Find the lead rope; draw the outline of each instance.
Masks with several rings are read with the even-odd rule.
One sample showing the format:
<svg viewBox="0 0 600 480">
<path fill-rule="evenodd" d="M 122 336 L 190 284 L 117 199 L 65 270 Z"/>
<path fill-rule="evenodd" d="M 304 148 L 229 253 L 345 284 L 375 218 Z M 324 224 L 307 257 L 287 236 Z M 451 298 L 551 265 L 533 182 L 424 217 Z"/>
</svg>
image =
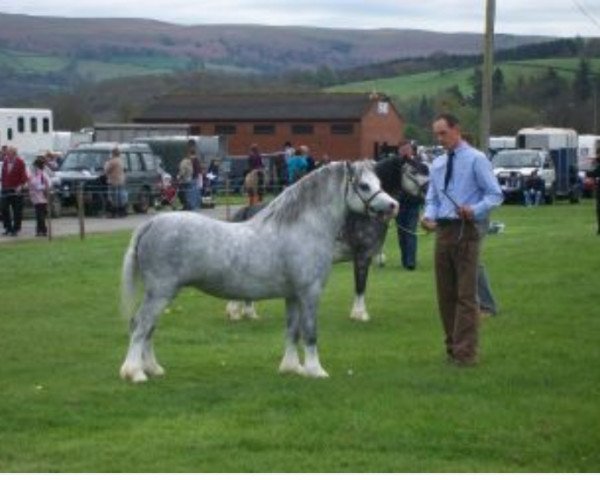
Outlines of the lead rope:
<svg viewBox="0 0 600 480">
<path fill-rule="evenodd" d="M 425 234 L 414 231 L 408 229 L 397 224 L 396 223 L 397 228 L 408 234 L 415 236 L 421 236 Z"/>
</svg>

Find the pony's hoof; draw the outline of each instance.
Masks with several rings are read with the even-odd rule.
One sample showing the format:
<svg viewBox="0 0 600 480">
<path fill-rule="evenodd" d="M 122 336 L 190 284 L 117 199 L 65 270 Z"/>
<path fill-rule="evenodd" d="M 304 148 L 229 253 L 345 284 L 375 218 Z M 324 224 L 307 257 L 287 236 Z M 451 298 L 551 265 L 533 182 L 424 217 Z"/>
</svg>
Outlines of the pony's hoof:
<svg viewBox="0 0 600 480">
<path fill-rule="evenodd" d="M 165 371 L 163 367 L 157 364 L 150 367 L 145 367 L 144 370 L 145 373 L 151 376 L 163 376 L 165 375 Z"/>
<path fill-rule="evenodd" d="M 305 375 L 305 371 L 303 366 L 300 364 L 287 364 L 283 362 L 282 362 L 279 367 L 279 373 L 282 374 L 290 374 Z"/>
<path fill-rule="evenodd" d="M 123 380 L 128 380 L 134 383 L 140 383 L 145 382 L 149 379 L 142 369 L 130 369 L 127 365 L 123 365 L 120 371 L 120 375 Z"/>
<path fill-rule="evenodd" d="M 134 383 L 143 383 L 148 381 L 148 378 L 146 374 L 142 371 L 136 371 L 130 378 L 130 380 Z"/>
<path fill-rule="evenodd" d="M 318 367 L 314 367 L 310 368 L 304 367 L 304 376 L 312 378 L 329 378 L 329 374 L 321 367 L 319 365 Z"/>
<path fill-rule="evenodd" d="M 364 322 L 368 322 L 370 319 L 368 312 L 364 311 L 352 311 L 350 315 L 350 319 L 355 321 Z"/>
</svg>

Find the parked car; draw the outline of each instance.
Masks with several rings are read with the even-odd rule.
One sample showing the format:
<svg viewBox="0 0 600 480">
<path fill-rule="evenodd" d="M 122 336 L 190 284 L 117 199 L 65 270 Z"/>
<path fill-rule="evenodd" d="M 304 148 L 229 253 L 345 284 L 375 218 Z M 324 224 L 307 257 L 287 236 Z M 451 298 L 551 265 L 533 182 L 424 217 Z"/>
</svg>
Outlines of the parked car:
<svg viewBox="0 0 600 480">
<path fill-rule="evenodd" d="M 551 158 L 549 152 L 545 150 L 527 149 L 516 149 L 512 150 L 503 150 L 498 152 L 492 159 L 493 169 L 507 201 L 523 202 L 523 191 L 526 183 L 534 170 L 537 170 L 539 177 L 543 179 L 544 183 L 544 199 L 546 203 L 551 204 L 555 198 L 555 192 L 556 172 Z"/>
<path fill-rule="evenodd" d="M 62 206 L 66 207 L 76 205 L 76 192 L 80 185 L 83 187 L 83 196 L 84 208 L 88 214 L 98 214 L 106 209 L 107 197 L 106 179 L 104 173 L 104 166 L 110 157 L 114 147 L 120 150 L 126 173 L 126 186 L 129 202 L 135 212 L 140 213 L 145 213 L 158 196 L 162 179 L 161 174 L 160 161 L 146 144 L 126 143 L 119 144 L 104 142 L 98 143 L 85 144 L 70 150 L 66 154 L 62 163 L 55 175 L 55 182 L 60 198 Z"/>
</svg>

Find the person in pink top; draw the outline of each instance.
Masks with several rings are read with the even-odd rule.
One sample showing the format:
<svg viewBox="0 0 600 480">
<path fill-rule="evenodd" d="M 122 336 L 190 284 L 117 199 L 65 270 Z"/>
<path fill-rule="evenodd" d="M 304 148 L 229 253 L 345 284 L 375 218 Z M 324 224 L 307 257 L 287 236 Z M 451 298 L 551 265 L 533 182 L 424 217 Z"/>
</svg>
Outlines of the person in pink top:
<svg viewBox="0 0 600 480">
<path fill-rule="evenodd" d="M 34 206 L 36 218 L 36 236 L 47 236 L 47 231 L 46 222 L 48 211 L 48 195 L 50 187 L 50 180 L 45 171 L 46 160 L 44 156 L 37 156 L 33 164 L 33 169 L 29 178 L 29 192 L 32 203 Z"/>
</svg>

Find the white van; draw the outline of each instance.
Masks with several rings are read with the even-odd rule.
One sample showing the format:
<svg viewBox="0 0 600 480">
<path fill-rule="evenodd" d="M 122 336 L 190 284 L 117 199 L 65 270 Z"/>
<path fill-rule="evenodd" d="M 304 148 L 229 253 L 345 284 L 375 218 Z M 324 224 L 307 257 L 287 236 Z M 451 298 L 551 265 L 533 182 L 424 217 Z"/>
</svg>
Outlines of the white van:
<svg viewBox="0 0 600 480">
<path fill-rule="evenodd" d="M 513 150 L 503 150 L 497 153 L 492 159 L 493 170 L 498 180 L 507 201 L 514 200 L 518 202 L 523 202 L 523 193 L 526 183 L 531 176 L 534 170 L 537 171 L 539 177 L 543 179 L 544 183 L 544 196 L 545 202 L 549 204 L 553 203 L 555 196 L 555 188 L 556 174 L 554 166 L 549 153 L 547 150 L 528 149 L 515 149 Z"/>
</svg>

